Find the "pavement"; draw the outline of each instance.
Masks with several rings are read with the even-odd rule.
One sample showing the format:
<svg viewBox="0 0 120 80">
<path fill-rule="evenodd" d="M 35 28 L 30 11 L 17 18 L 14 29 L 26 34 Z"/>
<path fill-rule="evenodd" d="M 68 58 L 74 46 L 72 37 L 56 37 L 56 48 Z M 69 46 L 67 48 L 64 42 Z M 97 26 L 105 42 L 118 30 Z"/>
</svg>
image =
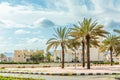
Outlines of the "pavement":
<svg viewBox="0 0 120 80">
<path fill-rule="evenodd" d="M 8 68 L 2 69 L 1 68 L 0 73 L 8 73 L 23 74 L 28 74 L 43 75 L 49 75 L 54 76 L 52 75 L 67 76 L 74 76 L 89 75 L 120 75 L 120 65 L 114 65 L 112 66 L 109 65 L 105 66 L 91 66 L 91 69 L 84 68 L 80 66 L 75 68 L 76 67 L 66 67 L 63 69 L 59 67 L 51 67 L 47 68 L 49 67 L 40 68 L 42 67 L 38 68 Z"/>
</svg>

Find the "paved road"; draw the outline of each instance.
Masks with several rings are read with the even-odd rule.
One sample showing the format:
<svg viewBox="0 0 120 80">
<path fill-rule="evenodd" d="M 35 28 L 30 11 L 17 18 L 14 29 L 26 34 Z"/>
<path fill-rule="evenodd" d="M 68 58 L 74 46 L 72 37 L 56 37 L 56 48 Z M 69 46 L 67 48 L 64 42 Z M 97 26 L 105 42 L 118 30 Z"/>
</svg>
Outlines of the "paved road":
<svg viewBox="0 0 120 80">
<path fill-rule="evenodd" d="M 51 76 L 41 75 L 37 75 L 23 74 L 14 74 L 4 73 L 0 73 L 0 75 L 7 76 L 21 77 L 32 78 L 36 78 L 37 79 L 42 78 L 46 80 L 120 80 L 120 79 L 115 79 L 115 77 L 118 78 L 120 78 L 120 75 L 105 75 L 91 76 Z"/>
</svg>

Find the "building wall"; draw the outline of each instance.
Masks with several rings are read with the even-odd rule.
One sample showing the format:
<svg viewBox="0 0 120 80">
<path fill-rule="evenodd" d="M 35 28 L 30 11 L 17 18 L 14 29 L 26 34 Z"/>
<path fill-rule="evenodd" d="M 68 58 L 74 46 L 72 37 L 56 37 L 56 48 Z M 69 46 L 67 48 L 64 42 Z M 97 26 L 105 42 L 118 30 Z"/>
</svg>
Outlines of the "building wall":
<svg viewBox="0 0 120 80">
<path fill-rule="evenodd" d="M 104 59 L 104 54 L 103 53 L 99 53 L 99 49 L 97 48 L 90 48 L 90 60 L 93 61 L 103 61 Z"/>
<path fill-rule="evenodd" d="M 44 54 L 44 50 L 35 50 L 37 51 L 29 50 L 14 50 L 14 62 L 29 62 L 30 60 L 30 55 L 32 55 L 34 53 L 39 53 L 37 52 Z"/>
<path fill-rule="evenodd" d="M 70 62 L 74 61 L 75 58 L 75 52 L 71 51 L 73 50 L 68 50 L 66 51 L 65 52 L 65 62 Z M 60 50 L 55 50 L 53 53 L 54 58 L 54 62 L 61 62 L 62 60 L 62 53 L 61 55 L 62 51 Z M 76 51 L 76 55 L 78 55 L 76 57 L 78 57 L 78 61 L 81 61 L 81 52 L 80 51 Z M 61 60 L 57 60 L 56 57 L 59 57 L 60 59 Z"/>
<path fill-rule="evenodd" d="M 99 49 L 97 48 L 90 48 L 90 61 L 103 61 L 104 59 L 104 54 L 103 53 L 99 53 Z M 65 62 L 70 62 L 74 61 L 75 58 L 75 52 L 71 51 L 73 50 L 67 50 L 67 52 L 65 52 Z M 54 58 L 54 62 L 58 62 L 62 60 L 62 54 L 61 50 L 56 50 L 53 52 Z M 82 62 L 82 50 L 80 50 L 76 52 L 77 54 L 76 53 L 77 56 L 76 57 L 78 57 L 78 61 L 81 62 Z M 60 59 L 61 57 L 61 60 L 58 60 L 56 59 L 57 55 Z M 85 60 L 87 60 L 87 56 L 85 52 Z"/>
</svg>

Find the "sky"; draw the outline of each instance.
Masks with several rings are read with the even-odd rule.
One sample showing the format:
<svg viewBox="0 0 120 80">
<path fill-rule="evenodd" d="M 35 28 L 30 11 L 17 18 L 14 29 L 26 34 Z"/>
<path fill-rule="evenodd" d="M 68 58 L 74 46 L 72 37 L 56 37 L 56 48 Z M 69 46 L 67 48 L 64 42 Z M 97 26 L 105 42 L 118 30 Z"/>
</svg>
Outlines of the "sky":
<svg viewBox="0 0 120 80">
<path fill-rule="evenodd" d="M 98 20 L 96 21 L 100 24 L 103 24 L 105 29 L 113 33 L 112 30 L 115 29 L 120 29 L 120 0 L 0 0 L 0 53 L 5 52 L 13 52 L 14 50 L 23 49 L 29 49 L 27 50 L 34 49 L 32 50 L 41 49 L 46 49 L 46 41 L 50 38 L 51 38 L 54 33 L 54 29 L 60 26 L 64 26 L 71 27 L 72 24 L 76 24 L 79 21 L 83 20 L 84 17 L 88 18 L 92 18 L 94 20 Z"/>
</svg>

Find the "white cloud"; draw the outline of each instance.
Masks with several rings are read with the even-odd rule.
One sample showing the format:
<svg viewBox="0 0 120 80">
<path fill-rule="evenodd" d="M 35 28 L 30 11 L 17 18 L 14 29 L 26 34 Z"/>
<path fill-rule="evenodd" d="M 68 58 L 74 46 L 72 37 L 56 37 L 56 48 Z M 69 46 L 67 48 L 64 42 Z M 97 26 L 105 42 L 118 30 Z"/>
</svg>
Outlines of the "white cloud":
<svg viewBox="0 0 120 80">
<path fill-rule="evenodd" d="M 32 27 L 36 27 L 37 20 L 39 25 L 41 23 L 43 22 L 41 21 L 43 17 L 46 19 L 51 21 L 58 25 L 64 25 L 68 23 L 75 23 L 79 20 L 83 19 L 83 17 L 91 17 L 99 20 L 103 22 L 104 22 L 105 19 L 103 18 L 110 18 L 110 20 L 116 20 L 116 18 L 119 17 L 119 12 L 120 10 L 118 6 L 117 7 L 118 3 L 120 2 L 117 3 L 112 0 L 94 0 L 90 0 L 90 1 L 92 4 L 93 9 L 92 10 L 87 7 L 86 0 L 80 0 L 82 1 L 76 0 L 77 1 L 71 0 L 72 1 L 66 0 L 62 0 L 58 1 L 47 1 L 50 3 L 46 6 L 52 7 L 50 6 L 54 6 L 49 4 L 55 4 L 54 5 L 55 8 L 42 9 L 41 6 L 39 9 L 35 9 L 35 7 L 31 5 L 27 4 L 27 7 L 26 5 L 22 5 L 12 6 L 8 3 L 2 2 L 0 5 L 0 17 L 3 23 L 5 24 L 0 24 L 0 27 L 11 28 L 22 28 L 26 27 L 30 28 Z M 120 17 L 117 21 L 119 20 L 120 22 Z M 117 4 L 117 5 L 114 5 L 114 3 Z M 30 26 L 33 25 L 34 23 L 34 26 Z M 116 12 L 117 10 L 117 14 Z"/>
<path fill-rule="evenodd" d="M 24 42 L 26 43 L 21 43 L 14 45 L 16 46 L 15 49 L 45 49 L 47 39 L 46 41 L 46 39 L 36 38 L 30 38 L 25 41 Z"/>
<path fill-rule="evenodd" d="M 30 31 L 26 31 L 21 29 L 16 31 L 15 30 L 15 34 L 26 34 L 30 33 Z"/>
<path fill-rule="evenodd" d="M 54 24 L 59 24 L 59 25 L 68 23 L 69 22 L 71 21 L 69 20 L 74 20 L 73 17 L 73 16 L 75 16 L 70 13 L 62 11 L 58 11 L 52 10 L 51 11 L 47 10 L 40 10 L 36 9 L 38 10 L 32 9 L 34 8 L 30 5 L 24 6 L 25 5 L 14 6 L 10 6 L 10 4 L 8 3 L 1 3 L 0 6 L 0 12 L 1 10 L 0 15 L 0 17 L 2 21 L 4 24 L 5 25 L 0 25 L 0 27 L 9 28 L 19 28 L 30 27 L 30 29 L 32 24 L 34 24 L 32 23 L 44 17 L 45 18 L 48 20 L 55 22 Z"/>
<path fill-rule="evenodd" d="M 22 36 L 22 40 L 21 37 L 19 37 L 15 36 L 14 40 L 13 38 L 0 39 L 2 41 L 0 46 L 0 50 L 6 50 L 22 49 L 27 48 L 31 49 L 36 48 L 42 49 L 45 48 L 46 42 L 48 37 L 50 37 L 47 31 L 49 31 L 49 28 L 43 29 L 36 30 L 38 29 L 37 27 L 45 26 L 49 27 L 49 25 L 53 25 L 51 26 L 57 25 L 61 25 L 65 26 L 68 22 L 69 23 L 73 24 L 78 22 L 79 19 L 80 21 L 85 17 L 92 17 L 94 21 L 96 19 L 99 21 L 97 22 L 103 24 L 107 27 L 112 20 L 117 26 L 120 21 L 120 10 L 119 6 L 120 2 L 119 0 L 70 0 L 72 1 L 66 0 L 48 0 L 46 6 L 48 7 L 44 8 L 40 7 L 36 9 L 35 7 L 39 7 L 37 6 L 39 5 L 35 6 L 28 3 L 27 5 L 20 5 L 11 6 L 10 3 L 6 3 L 4 2 L 0 3 L 0 32 L 1 36 L 6 36 L 8 37 L 9 32 L 12 38 L 13 37 L 14 33 L 17 34 L 28 34 L 27 37 L 29 36 L 29 38 L 25 39 L 26 35 Z M 93 4 L 92 5 L 89 5 L 93 7 L 93 9 L 89 9 L 86 2 L 84 1 L 89 1 Z M 43 36 L 43 38 L 47 38 L 46 39 L 38 38 L 33 35 L 39 36 L 38 35 Z M 15 28 L 21 29 L 16 31 L 12 34 L 12 31 L 14 31 L 14 27 Z M 27 28 L 34 28 L 34 30 L 28 31 L 25 29 L 29 29 Z M 6 32 L 3 30 L 1 30 L 1 28 L 6 30 Z M 8 42 L 10 39 L 12 41 L 10 42 Z M 51 29 L 51 34 L 53 33 Z M 35 37 L 35 38 L 31 38 L 31 37 Z M 9 28 L 10 29 L 7 29 L 5 28 Z M 8 31 L 12 30 L 11 32 Z M 15 39 L 17 39 L 17 40 L 15 41 Z M 46 32 L 44 32 L 45 30 Z M 17 38 L 19 38 L 18 40 Z M 7 41 L 5 40 L 9 40 Z M 13 43 L 12 42 L 13 41 L 14 41 Z M 30 33 L 32 34 L 29 34 Z"/>
</svg>

